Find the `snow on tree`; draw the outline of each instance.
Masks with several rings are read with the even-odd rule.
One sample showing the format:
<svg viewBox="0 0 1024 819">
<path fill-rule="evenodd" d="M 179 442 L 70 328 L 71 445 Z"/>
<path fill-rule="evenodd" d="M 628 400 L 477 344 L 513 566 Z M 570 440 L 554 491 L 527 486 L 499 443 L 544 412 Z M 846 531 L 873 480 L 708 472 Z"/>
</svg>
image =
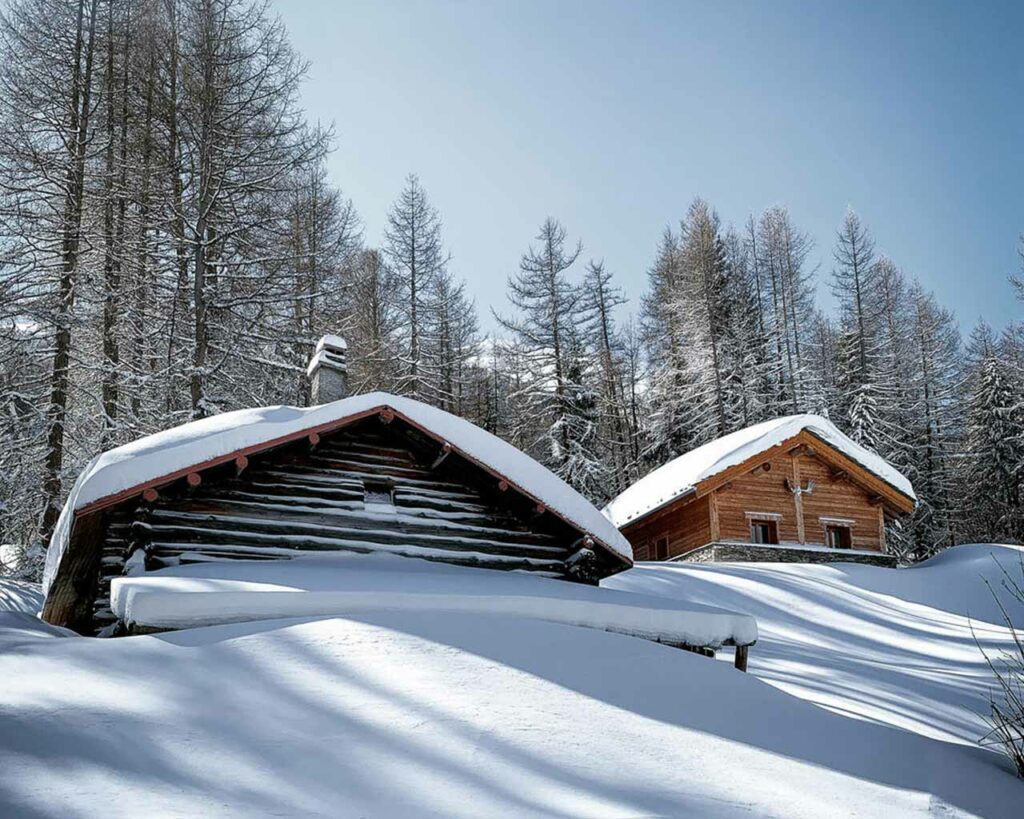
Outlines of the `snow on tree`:
<svg viewBox="0 0 1024 819">
<path fill-rule="evenodd" d="M 410 174 L 403 189 L 388 214 L 384 250 L 401 294 L 403 349 L 403 370 L 399 392 L 416 397 L 429 393 L 436 375 L 427 364 L 424 338 L 430 293 L 447 262 L 441 238 L 441 220 L 438 212 L 429 202 L 426 192 L 415 174 Z"/>
</svg>

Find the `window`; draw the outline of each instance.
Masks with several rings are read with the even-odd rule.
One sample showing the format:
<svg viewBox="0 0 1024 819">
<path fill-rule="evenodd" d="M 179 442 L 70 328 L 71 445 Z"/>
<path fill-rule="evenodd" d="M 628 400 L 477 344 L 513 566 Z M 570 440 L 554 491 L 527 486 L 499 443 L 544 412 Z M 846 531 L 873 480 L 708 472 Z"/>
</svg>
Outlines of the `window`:
<svg viewBox="0 0 1024 819">
<path fill-rule="evenodd" d="M 826 545 L 831 548 L 838 549 L 850 549 L 852 546 L 852 538 L 850 526 L 840 525 L 826 525 Z"/>
<path fill-rule="evenodd" d="M 659 538 L 656 542 L 654 559 L 661 561 L 668 559 L 668 538 Z"/>
<path fill-rule="evenodd" d="M 376 481 L 366 480 L 364 483 L 364 504 L 368 506 L 372 505 L 389 506 L 393 505 L 393 499 L 392 488 L 389 483 Z"/>
<path fill-rule="evenodd" d="M 751 542 L 757 544 L 779 544 L 777 523 L 775 520 L 765 519 L 752 519 L 750 522 Z"/>
</svg>

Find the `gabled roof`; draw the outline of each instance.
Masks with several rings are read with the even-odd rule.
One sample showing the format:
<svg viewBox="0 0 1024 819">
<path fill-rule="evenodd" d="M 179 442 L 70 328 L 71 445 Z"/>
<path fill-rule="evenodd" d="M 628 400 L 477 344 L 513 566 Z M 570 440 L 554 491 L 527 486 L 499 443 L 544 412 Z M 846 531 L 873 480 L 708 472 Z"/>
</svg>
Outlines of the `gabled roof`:
<svg viewBox="0 0 1024 819">
<path fill-rule="evenodd" d="M 745 428 L 708 443 L 680 456 L 650 473 L 613 499 L 602 511 L 619 528 L 693 491 L 703 482 L 729 468 L 743 463 L 804 432 L 809 433 L 838 451 L 913 503 L 917 500 L 912 486 L 907 478 L 877 454 L 858 444 L 841 432 L 827 419 L 812 413 L 778 418 Z"/>
<path fill-rule="evenodd" d="M 240 410 L 209 417 L 153 434 L 93 457 L 79 476 L 62 511 L 47 553 L 43 587 L 47 592 L 66 552 L 75 518 L 142 493 L 147 489 L 184 476 L 199 467 L 206 468 L 317 433 L 322 433 L 387 410 L 499 478 L 523 494 L 531 498 L 617 556 L 624 564 L 631 564 L 631 550 L 627 540 L 588 500 L 542 465 L 512 445 L 464 419 L 418 401 L 376 391 L 309 408 L 278 406 Z"/>
</svg>

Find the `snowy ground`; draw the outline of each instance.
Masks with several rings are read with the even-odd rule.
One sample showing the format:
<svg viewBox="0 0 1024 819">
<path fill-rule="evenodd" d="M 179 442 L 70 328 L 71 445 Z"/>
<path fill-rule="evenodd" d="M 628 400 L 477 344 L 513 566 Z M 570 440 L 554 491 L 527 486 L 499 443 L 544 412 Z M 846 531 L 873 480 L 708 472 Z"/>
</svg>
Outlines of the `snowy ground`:
<svg viewBox="0 0 1024 819">
<path fill-rule="evenodd" d="M 41 610 L 44 598 L 38 584 L 34 584 L 20 581 L 0 579 L 0 612 L 24 612 L 35 614 Z"/>
<path fill-rule="evenodd" d="M 993 591 L 1008 605 L 1010 599 L 1002 587 L 1004 568 L 1021 580 L 1021 547 L 959 546 L 913 568 L 897 570 L 852 564 L 812 565 L 784 564 L 644 564 L 604 582 L 608 587 L 700 603 L 714 601 L 715 605 L 756 616 L 760 639 L 750 654 L 749 671 L 780 689 L 843 714 L 887 724 L 948 741 L 975 744 L 988 730 L 980 714 L 987 713 L 991 673 L 978 645 L 993 657 L 1013 647 Z M 1017 626 L 1024 626 L 1024 614 L 1017 605 Z"/>
<path fill-rule="evenodd" d="M 36 622 L 0 633 L 0 757 L 0 815 L 7 816 L 656 816 L 1018 816 L 1024 788 L 990 752 L 933 737 L 968 735 L 964 707 L 929 674 L 909 672 L 888 701 L 911 698 L 915 723 L 925 723 L 918 698 L 927 696 L 939 712 L 933 730 L 905 730 L 832 712 L 803 692 L 791 697 L 781 675 L 796 679 L 795 662 L 823 689 L 833 661 L 858 703 L 857 685 L 883 691 L 892 681 L 877 672 L 892 656 L 929 666 L 939 652 L 948 689 L 979 687 L 982 677 L 963 640 L 961 617 L 917 604 L 876 602 L 855 622 L 853 601 L 885 596 L 852 583 L 836 587 L 838 615 L 822 613 L 830 591 L 814 576 L 799 583 L 787 566 L 751 581 L 716 566 L 690 584 L 696 591 L 718 587 L 726 599 L 704 600 L 728 608 L 750 593 L 786 595 L 787 617 L 761 622 L 761 639 L 750 656 L 754 674 L 637 638 L 509 615 L 408 612 L 214 626 L 162 635 L 103 640 L 69 637 Z M 692 567 L 637 570 L 616 582 L 675 594 Z M 797 567 L 812 574 L 847 567 Z M 860 653 L 864 662 L 843 665 Z"/>
</svg>

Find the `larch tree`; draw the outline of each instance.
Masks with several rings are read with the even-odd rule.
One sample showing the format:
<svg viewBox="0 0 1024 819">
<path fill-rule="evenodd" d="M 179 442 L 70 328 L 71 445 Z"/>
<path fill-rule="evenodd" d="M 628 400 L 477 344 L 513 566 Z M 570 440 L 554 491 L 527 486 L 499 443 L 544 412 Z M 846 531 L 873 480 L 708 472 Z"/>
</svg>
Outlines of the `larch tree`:
<svg viewBox="0 0 1024 819">
<path fill-rule="evenodd" d="M 508 317 L 495 313 L 496 319 L 521 346 L 529 367 L 512 397 L 521 408 L 519 414 L 524 424 L 536 430 L 528 449 L 534 452 L 560 476 L 566 477 L 569 466 L 573 431 L 569 422 L 571 381 L 569 371 L 569 335 L 577 320 L 580 297 L 579 289 L 568 279 L 568 273 L 582 252 L 582 245 L 568 245 L 566 229 L 555 219 L 547 218 L 541 227 L 535 242 L 521 258 L 518 272 L 509 276 L 507 295 L 516 312 Z"/>
<path fill-rule="evenodd" d="M 39 531 L 46 538 L 57 520 L 64 477 L 66 437 L 76 323 L 76 299 L 81 277 L 86 164 L 95 141 L 90 121 L 95 108 L 93 98 L 99 0 L 80 0 L 74 3 L 55 0 L 22 0 L 10 3 L 0 17 L 0 188 L 3 194 L 4 232 L 23 260 L 7 268 L 9 292 L 17 302 L 18 321 L 35 325 L 51 339 L 49 383 L 44 401 L 45 429 Z"/>
<path fill-rule="evenodd" d="M 390 267 L 401 290 L 401 300 L 404 322 L 403 379 L 401 391 L 415 397 L 428 393 L 434 386 L 435 373 L 428 371 L 425 332 L 430 297 L 437 278 L 447 263 L 441 236 L 441 221 L 437 210 L 430 204 L 425 190 L 415 174 L 410 174 L 403 189 L 387 215 L 384 249 Z"/>
<path fill-rule="evenodd" d="M 581 311 L 583 318 L 582 330 L 587 347 L 596 354 L 599 386 L 596 399 L 598 406 L 598 435 L 604 449 L 604 458 L 610 467 L 608 479 L 615 494 L 625 489 L 635 478 L 630 448 L 631 433 L 623 372 L 624 353 L 616 325 L 615 311 L 627 301 L 612 281 L 612 275 L 602 263 L 591 260 L 586 267 L 582 284 Z"/>
</svg>

